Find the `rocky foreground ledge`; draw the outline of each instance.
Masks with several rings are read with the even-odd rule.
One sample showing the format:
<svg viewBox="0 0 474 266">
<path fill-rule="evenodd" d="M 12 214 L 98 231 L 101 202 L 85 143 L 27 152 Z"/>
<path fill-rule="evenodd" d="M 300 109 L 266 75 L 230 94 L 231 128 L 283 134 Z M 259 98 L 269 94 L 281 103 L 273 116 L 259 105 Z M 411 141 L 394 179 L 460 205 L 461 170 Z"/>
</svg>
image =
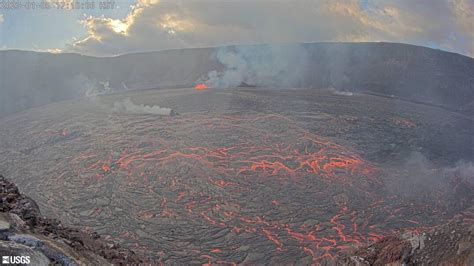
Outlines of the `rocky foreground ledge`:
<svg viewBox="0 0 474 266">
<path fill-rule="evenodd" d="M 133 265 L 146 263 L 136 254 L 114 243 L 103 239 L 95 233 L 66 227 L 57 220 L 43 217 L 36 203 L 27 197 L 20 194 L 18 188 L 4 177 L 0 175 L 0 256 L 29 256 L 30 265 L 47 265 L 51 264 L 70 265 Z"/>
<path fill-rule="evenodd" d="M 369 245 L 361 247 L 349 254 L 340 254 L 338 264 L 345 265 L 355 265 L 359 266 L 364 265 L 463 265 L 467 266 L 474 265 L 474 217 L 473 212 L 474 206 L 457 216 L 448 223 L 428 229 L 415 232 L 406 232 L 401 234 L 388 236 Z"/>
</svg>

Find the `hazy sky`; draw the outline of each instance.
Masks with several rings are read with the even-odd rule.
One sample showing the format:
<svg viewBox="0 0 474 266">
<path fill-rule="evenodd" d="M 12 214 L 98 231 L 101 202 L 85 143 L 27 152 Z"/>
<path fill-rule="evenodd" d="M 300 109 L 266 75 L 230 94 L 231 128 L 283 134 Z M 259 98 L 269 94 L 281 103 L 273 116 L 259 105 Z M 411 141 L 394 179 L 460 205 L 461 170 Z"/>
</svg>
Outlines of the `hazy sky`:
<svg viewBox="0 0 474 266">
<path fill-rule="evenodd" d="M 342 1 L 328 0 L 176 0 L 161 1 L 157 0 L 115 1 L 115 8 L 111 10 L 101 10 L 98 2 L 107 0 L 79 0 L 83 1 L 95 1 L 96 7 L 91 10 L 58 10 L 54 8 L 47 10 L 14 10 L 0 9 L 0 49 L 21 49 L 42 51 L 71 52 L 102 56 L 144 51 L 244 43 L 296 42 L 339 41 L 378 41 L 401 42 L 426 46 L 474 56 L 474 0 L 346 0 Z M 29 0 L 40 4 L 42 0 Z"/>
</svg>

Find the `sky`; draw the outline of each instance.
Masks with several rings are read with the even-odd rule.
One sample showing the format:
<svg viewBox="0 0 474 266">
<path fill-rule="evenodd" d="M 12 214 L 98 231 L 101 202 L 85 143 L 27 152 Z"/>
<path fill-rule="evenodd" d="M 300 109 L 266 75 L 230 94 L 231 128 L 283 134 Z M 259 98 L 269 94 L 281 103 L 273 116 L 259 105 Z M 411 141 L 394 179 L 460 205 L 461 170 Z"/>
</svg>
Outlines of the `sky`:
<svg viewBox="0 0 474 266">
<path fill-rule="evenodd" d="M 81 2 L 94 2 L 94 9 L 58 9 L 59 5 L 49 9 L 37 8 L 33 10 L 0 8 L 0 49 L 16 49 L 55 52 L 72 52 L 97 56 L 110 56 L 128 53 L 183 48 L 217 46 L 233 44 L 312 42 L 378 42 L 382 41 L 415 44 L 454 52 L 474 57 L 474 0 L 211 0 L 140 0 L 136 1 L 90 0 L 77 0 Z M 114 8 L 101 9 L 100 2 L 113 2 Z M 23 2 L 28 1 L 41 4 L 41 0 L 17 0 Z"/>
</svg>

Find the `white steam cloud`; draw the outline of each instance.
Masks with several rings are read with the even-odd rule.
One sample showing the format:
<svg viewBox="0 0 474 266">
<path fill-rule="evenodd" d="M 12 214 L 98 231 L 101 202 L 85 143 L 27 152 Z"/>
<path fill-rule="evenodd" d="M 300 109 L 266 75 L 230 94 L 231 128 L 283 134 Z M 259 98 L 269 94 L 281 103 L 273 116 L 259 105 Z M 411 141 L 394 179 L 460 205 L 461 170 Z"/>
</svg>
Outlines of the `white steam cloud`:
<svg viewBox="0 0 474 266">
<path fill-rule="evenodd" d="M 327 89 L 332 93 L 332 94 L 342 96 L 352 96 L 354 93 L 350 91 L 344 90 L 339 90 L 333 87 L 331 87 Z"/>
<path fill-rule="evenodd" d="M 173 110 L 169 108 L 163 108 L 159 106 L 149 106 L 141 104 L 134 104 L 130 98 L 126 98 L 122 100 L 113 102 L 112 105 L 108 104 L 103 100 L 101 96 L 114 92 L 110 85 L 109 81 L 98 81 L 89 79 L 87 76 L 80 74 L 74 77 L 72 82 L 74 86 L 79 87 L 83 97 L 92 103 L 100 106 L 110 111 L 118 113 L 139 114 L 162 115 L 167 116 L 176 114 Z"/>
<path fill-rule="evenodd" d="M 278 87 L 293 86 L 300 84 L 304 81 L 304 74 L 307 70 L 309 56 L 307 50 L 301 45 L 261 45 L 257 46 L 224 47 L 217 50 L 215 56 L 219 63 L 223 65 L 223 70 L 213 70 L 208 73 L 206 77 L 201 78 L 197 83 L 204 83 L 210 87 L 215 87 L 229 88 L 241 86 L 274 86 Z"/>
<path fill-rule="evenodd" d="M 71 82 L 72 83 L 68 84 L 72 91 L 78 94 L 79 97 L 85 97 L 90 100 L 96 101 L 98 96 L 115 92 L 110 86 L 109 81 L 99 81 L 91 79 L 83 74 L 78 74 L 73 77 Z"/>
<path fill-rule="evenodd" d="M 173 110 L 169 108 L 164 108 L 157 106 L 148 106 L 141 104 L 136 104 L 132 102 L 130 98 L 126 98 L 125 100 L 113 102 L 112 109 L 115 112 L 134 114 L 141 114 L 162 115 L 167 116 L 172 115 L 174 114 Z"/>
<path fill-rule="evenodd" d="M 460 161 L 453 166 L 447 167 L 440 167 L 435 163 L 430 160 L 420 152 L 414 152 L 406 158 L 403 167 L 405 170 L 404 174 L 395 176 L 388 173 L 385 179 L 385 184 L 388 190 L 408 199 L 420 197 L 423 195 L 430 195 L 436 191 L 445 191 L 450 185 L 449 181 L 455 178 L 459 178 L 467 182 L 472 185 L 474 185 L 474 165 L 472 162 Z"/>
<path fill-rule="evenodd" d="M 474 184 L 474 165 L 472 162 L 461 161 L 457 163 L 456 163 L 455 167 L 445 169 L 446 174 L 453 174 L 465 179 L 471 183 Z"/>
</svg>

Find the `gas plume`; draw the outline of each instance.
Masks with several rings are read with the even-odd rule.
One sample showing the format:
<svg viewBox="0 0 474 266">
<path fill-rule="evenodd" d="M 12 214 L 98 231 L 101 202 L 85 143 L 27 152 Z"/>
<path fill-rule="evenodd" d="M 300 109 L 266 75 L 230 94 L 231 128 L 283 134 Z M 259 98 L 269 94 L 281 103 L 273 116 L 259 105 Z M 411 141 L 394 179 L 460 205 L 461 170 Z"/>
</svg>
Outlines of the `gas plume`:
<svg viewBox="0 0 474 266">
<path fill-rule="evenodd" d="M 200 79 L 199 83 L 204 83 L 210 87 L 220 87 L 229 88 L 248 85 L 255 86 L 271 86 L 282 87 L 295 86 L 304 82 L 304 74 L 308 71 L 307 68 L 309 56 L 307 51 L 303 45 L 260 45 L 258 46 L 234 46 L 218 48 L 214 55 L 217 61 L 222 65 L 223 69 L 209 71 L 206 77 Z"/>
<path fill-rule="evenodd" d="M 125 100 L 113 102 L 112 109 L 115 112 L 134 114 L 143 114 L 162 115 L 166 116 L 171 115 L 174 113 L 172 109 L 168 108 L 164 108 L 154 105 L 156 106 L 149 106 L 142 104 L 136 104 L 132 102 L 130 98 L 126 98 Z"/>
</svg>

